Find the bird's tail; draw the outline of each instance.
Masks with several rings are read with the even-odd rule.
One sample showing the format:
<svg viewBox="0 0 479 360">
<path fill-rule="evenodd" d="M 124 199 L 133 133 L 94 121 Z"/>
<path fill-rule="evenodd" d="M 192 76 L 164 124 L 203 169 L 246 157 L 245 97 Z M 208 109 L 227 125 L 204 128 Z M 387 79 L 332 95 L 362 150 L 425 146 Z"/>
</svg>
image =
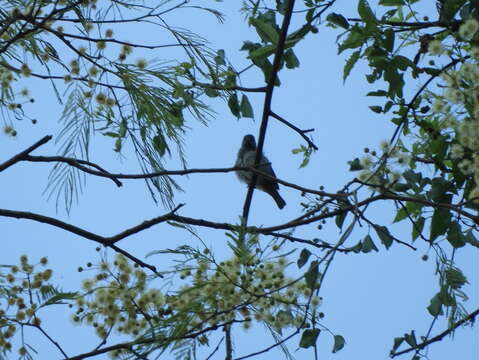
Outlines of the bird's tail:
<svg viewBox="0 0 479 360">
<path fill-rule="evenodd" d="M 279 193 L 276 189 L 266 192 L 275 200 L 275 201 L 279 209 L 281 209 L 285 207 L 286 203 Z"/>
</svg>

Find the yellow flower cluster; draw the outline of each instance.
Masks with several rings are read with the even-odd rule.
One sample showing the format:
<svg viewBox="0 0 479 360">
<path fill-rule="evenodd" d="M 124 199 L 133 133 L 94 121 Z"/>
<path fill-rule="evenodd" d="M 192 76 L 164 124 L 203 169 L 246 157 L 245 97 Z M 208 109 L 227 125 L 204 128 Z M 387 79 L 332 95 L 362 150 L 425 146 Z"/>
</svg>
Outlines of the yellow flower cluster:
<svg viewBox="0 0 479 360">
<path fill-rule="evenodd" d="M 380 186 L 387 187 L 400 179 L 403 168 L 408 166 L 411 159 L 409 154 L 401 149 L 401 144 L 391 146 L 389 142 L 384 139 L 380 144 L 381 153 L 379 155 L 376 151 L 372 151 L 368 148 L 364 148 L 365 155 L 360 159 L 359 164 L 361 165 L 362 169 L 358 176 L 359 180 L 367 183 L 373 186 Z"/>
<path fill-rule="evenodd" d="M 294 280 L 286 277 L 283 273 L 288 264 L 283 256 L 270 261 L 263 262 L 253 258 L 247 261 L 242 261 L 237 257 L 219 264 L 200 256 L 193 265 L 185 265 L 177 271 L 186 284 L 180 288 L 167 292 L 152 287 L 151 283 L 157 276 L 148 278 L 144 271 L 131 265 L 123 255 L 118 254 L 112 264 L 105 261 L 99 264 L 97 276 L 84 280 L 82 287 L 85 293 L 76 300 L 76 312 L 71 316 L 74 323 L 85 323 L 94 327 L 97 335 L 101 338 L 106 337 L 111 328 L 120 334 L 138 336 L 147 331 L 165 332 L 181 324 L 183 334 L 192 333 L 233 321 L 241 322 L 244 329 L 250 329 L 253 320 L 264 322 L 278 330 L 291 326 L 297 327 L 305 326 L 308 310 L 316 309 L 321 303 L 321 298 L 312 295 L 312 290 L 303 279 Z"/>
<path fill-rule="evenodd" d="M 27 255 L 21 255 L 19 264 L 10 266 L 10 273 L 0 273 L 0 278 L 5 285 L 2 286 L 4 296 L 0 301 L 0 351 L 12 351 L 12 345 L 11 340 L 16 333 L 18 325 L 27 324 L 34 326 L 41 326 L 41 319 L 37 314 L 37 310 L 40 305 L 34 301 L 41 298 L 40 294 L 46 291 L 49 286 L 47 283 L 51 277 L 53 272 L 50 268 L 38 271 L 34 270 L 38 265 L 45 267 L 48 263 L 47 257 L 42 257 L 37 265 L 30 264 Z M 19 350 L 20 354 L 26 350 L 23 346 Z"/>
<path fill-rule="evenodd" d="M 452 130 L 455 138 L 454 143 L 449 152 L 449 157 L 458 162 L 458 167 L 465 176 L 472 175 L 476 184 L 476 188 L 470 193 L 470 198 L 477 198 L 479 195 L 479 163 L 479 67 L 474 56 L 471 56 L 472 61 L 465 63 L 457 70 L 453 70 L 443 73 L 441 77 L 444 82 L 444 91 L 441 96 L 437 96 L 432 106 L 432 110 L 441 121 L 442 128 Z M 472 48 L 470 53 L 479 52 L 477 48 Z"/>
</svg>

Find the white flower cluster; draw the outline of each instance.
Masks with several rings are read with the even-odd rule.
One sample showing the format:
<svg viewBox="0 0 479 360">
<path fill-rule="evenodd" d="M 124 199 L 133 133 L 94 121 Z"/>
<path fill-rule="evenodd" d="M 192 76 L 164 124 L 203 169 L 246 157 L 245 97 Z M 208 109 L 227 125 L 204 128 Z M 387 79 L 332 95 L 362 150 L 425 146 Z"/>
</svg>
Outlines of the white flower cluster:
<svg viewBox="0 0 479 360">
<path fill-rule="evenodd" d="M 479 29 L 479 24 L 477 20 L 473 19 L 468 19 L 460 26 L 459 30 L 459 34 L 463 40 L 471 40 Z"/>
<path fill-rule="evenodd" d="M 31 263 L 26 255 L 21 255 L 19 264 L 11 266 L 5 265 L 2 267 L 11 269 L 7 274 L 0 270 L 0 282 L 2 285 L 2 296 L 0 296 L 0 354 L 7 354 L 13 350 L 13 344 L 19 342 L 12 340 L 18 331 L 23 335 L 23 329 L 25 325 L 39 327 L 43 321 L 38 311 L 46 305 L 44 297 L 52 293 L 50 281 L 53 273 L 53 269 L 41 269 L 46 267 L 48 263 L 47 257 L 42 257 L 38 264 Z M 31 358 L 30 353 L 27 348 L 23 346 L 18 349 L 21 358 Z"/>
<path fill-rule="evenodd" d="M 179 277 L 188 284 L 176 291 L 167 293 L 151 286 L 149 279 L 142 269 L 135 269 L 123 255 L 117 255 L 113 264 L 103 261 L 98 265 L 98 274 L 93 278 L 84 280 L 82 287 L 86 294 L 76 300 L 77 310 L 72 316 L 72 321 L 77 324 L 85 323 L 94 327 L 98 336 L 104 338 L 111 327 L 120 334 L 138 336 L 152 326 L 165 329 L 172 324 L 171 318 L 177 324 L 183 321 L 189 323 L 183 331 L 194 332 L 232 321 L 240 321 L 245 329 L 250 329 L 253 320 L 265 323 L 278 330 L 292 326 L 296 327 L 307 326 L 305 319 L 307 309 L 316 309 L 321 303 L 321 298 L 313 295 L 313 291 L 304 280 L 296 280 L 285 277 L 284 272 L 288 264 L 283 256 L 270 261 L 259 261 L 255 256 L 245 263 L 237 257 L 216 265 L 204 258 L 197 259 L 195 264 L 190 266 L 184 265 Z"/>
<path fill-rule="evenodd" d="M 441 79 L 445 82 L 444 86 L 445 90 L 441 96 L 435 95 L 435 99 L 432 106 L 432 111 L 440 120 L 443 129 L 451 129 L 455 135 L 455 144 L 450 148 L 449 157 L 453 160 L 458 161 L 458 167 L 464 175 L 473 175 L 476 184 L 479 184 L 479 67 L 476 60 L 479 59 L 479 48 L 473 47 L 470 51 L 472 62 L 462 64 L 461 69 L 448 71 L 441 75 Z M 470 198 L 476 198 L 479 194 L 479 186 L 470 193 Z M 460 27 L 469 26 L 468 31 L 478 30 L 467 22 Z M 465 30 L 463 31 L 470 34 Z"/>
<path fill-rule="evenodd" d="M 474 36 L 475 36 L 479 29 L 479 22 L 472 18 L 465 21 L 459 28 L 459 35 L 460 39 L 464 41 L 468 41 L 472 40 Z M 429 55 L 434 56 L 439 56 L 445 53 L 446 49 L 441 41 L 437 39 L 433 39 L 435 40 L 430 41 L 428 45 L 428 51 Z M 471 56 L 477 60 L 479 57 L 479 49 L 475 48 L 471 53 Z"/>
<path fill-rule="evenodd" d="M 397 182 L 400 178 L 404 167 L 408 166 L 411 159 L 409 154 L 407 152 L 401 151 L 399 146 L 392 147 L 388 141 L 384 140 L 380 144 L 381 154 L 379 155 L 374 151 L 370 151 L 369 149 L 365 149 L 366 155 L 360 159 L 360 164 L 363 169 L 358 175 L 358 179 L 369 184 L 387 187 L 390 184 Z M 379 169 L 377 165 L 383 165 Z"/>
</svg>

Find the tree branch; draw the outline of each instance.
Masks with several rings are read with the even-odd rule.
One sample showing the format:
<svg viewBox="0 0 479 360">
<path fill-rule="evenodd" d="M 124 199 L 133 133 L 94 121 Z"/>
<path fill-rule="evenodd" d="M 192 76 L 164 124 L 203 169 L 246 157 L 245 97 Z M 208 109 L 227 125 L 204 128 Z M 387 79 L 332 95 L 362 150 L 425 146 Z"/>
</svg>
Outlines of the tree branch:
<svg viewBox="0 0 479 360">
<path fill-rule="evenodd" d="M 475 317 L 479 315 L 479 308 L 466 317 L 452 325 L 451 327 L 445 330 L 439 334 L 435 336 L 430 339 L 423 342 L 414 347 L 411 347 L 402 351 L 393 353 L 392 352 L 390 356 L 393 358 L 400 355 L 410 352 L 410 351 L 423 349 L 432 343 L 440 341 L 446 336 L 453 333 L 457 328 L 464 324 L 468 322 L 474 322 Z"/>
<path fill-rule="evenodd" d="M 198 86 L 203 88 L 207 88 L 216 90 L 229 91 L 235 91 L 250 92 L 255 93 L 260 92 L 264 92 L 266 91 L 266 87 L 260 87 L 252 88 L 237 86 L 223 86 L 214 84 L 200 83 L 202 82 L 193 81 L 193 86 Z"/>
<path fill-rule="evenodd" d="M 109 173 L 98 165 L 89 161 L 78 159 L 66 157 L 56 156 L 46 157 L 48 156 L 36 156 L 26 155 L 21 160 L 33 162 L 61 162 L 66 163 L 83 171 L 90 174 L 94 175 L 108 178 L 112 180 L 118 187 L 122 187 L 122 182 L 117 179 L 117 177 Z M 82 165 L 87 165 L 92 167 L 98 169 L 98 171 L 93 171 L 89 168 Z"/>
<path fill-rule="evenodd" d="M 53 136 L 49 135 L 44 137 L 31 146 L 25 150 L 19 153 L 10 159 L 0 165 L 0 172 L 4 170 L 18 162 L 24 160 L 27 155 L 39 147 L 43 145 L 52 139 L 52 137 Z"/>
<path fill-rule="evenodd" d="M 116 183 L 119 188 L 123 184 L 117 179 L 147 179 L 161 176 L 184 175 L 195 173 L 226 173 L 241 170 L 251 171 L 267 178 L 270 178 L 285 186 L 304 192 L 326 197 L 339 198 L 345 198 L 351 194 L 345 193 L 330 193 L 318 190 L 308 188 L 277 178 L 251 167 L 238 167 L 216 168 L 203 168 L 176 170 L 167 170 L 143 174 L 132 174 L 110 173 L 94 163 L 79 159 L 57 156 L 35 156 L 27 155 L 17 161 L 46 162 L 63 162 L 89 174 L 110 179 Z M 93 167 L 100 170 L 95 170 L 85 166 L 83 164 Z"/>
<path fill-rule="evenodd" d="M 318 147 L 312 142 L 310 138 L 309 138 L 305 135 L 307 132 L 314 131 L 314 129 L 312 129 L 302 130 L 283 118 L 272 111 L 270 111 L 270 115 L 272 116 L 284 124 L 297 132 L 308 144 L 311 147 L 315 150 L 318 150 Z"/>
<path fill-rule="evenodd" d="M 121 253 L 139 265 L 148 268 L 160 276 L 155 267 L 144 262 L 115 245 L 115 243 L 127 237 L 151 227 L 152 226 L 165 221 L 174 219 L 174 213 L 184 205 L 182 203 L 170 212 L 164 215 L 155 218 L 128 229 L 113 236 L 107 237 L 102 236 L 83 229 L 73 225 L 51 217 L 29 212 L 0 209 L 0 216 L 22 219 L 27 219 L 42 223 L 48 224 L 72 233 L 84 238 L 94 241 Z"/>
<path fill-rule="evenodd" d="M 280 69 L 285 46 L 285 43 L 294 7 L 295 0 L 289 0 L 286 7 L 283 17 L 283 20 L 275 53 L 274 58 L 266 88 L 266 92 L 263 109 L 262 120 L 259 133 L 255 161 L 255 166 L 260 163 L 267 127 L 268 121 L 271 111 L 271 105 L 274 87 L 277 80 L 277 75 Z M 254 189 L 258 175 L 255 173 L 249 186 L 243 209 L 242 220 L 242 225 L 246 227 Z"/>
</svg>

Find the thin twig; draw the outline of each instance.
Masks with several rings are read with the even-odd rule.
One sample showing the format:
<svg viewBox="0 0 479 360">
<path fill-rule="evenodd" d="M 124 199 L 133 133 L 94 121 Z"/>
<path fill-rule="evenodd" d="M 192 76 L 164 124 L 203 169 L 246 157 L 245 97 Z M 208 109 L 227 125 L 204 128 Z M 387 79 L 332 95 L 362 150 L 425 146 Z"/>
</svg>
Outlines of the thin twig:
<svg viewBox="0 0 479 360">
<path fill-rule="evenodd" d="M 440 341 L 446 336 L 453 332 L 459 327 L 468 322 L 472 322 L 476 319 L 474 318 L 479 315 L 479 308 L 466 317 L 460 320 L 444 331 L 428 340 L 418 344 L 414 347 L 411 347 L 402 351 L 393 353 L 390 356 L 393 358 L 397 356 L 402 355 L 411 351 L 420 349 L 424 348 L 432 343 Z"/>
<path fill-rule="evenodd" d="M 272 111 L 270 111 L 271 116 L 272 116 L 284 124 L 297 132 L 308 144 L 311 147 L 315 150 L 318 150 L 318 147 L 312 142 L 310 138 L 305 135 L 305 133 L 310 132 L 315 130 L 313 129 L 302 130 L 297 127 L 277 114 Z"/>
</svg>

